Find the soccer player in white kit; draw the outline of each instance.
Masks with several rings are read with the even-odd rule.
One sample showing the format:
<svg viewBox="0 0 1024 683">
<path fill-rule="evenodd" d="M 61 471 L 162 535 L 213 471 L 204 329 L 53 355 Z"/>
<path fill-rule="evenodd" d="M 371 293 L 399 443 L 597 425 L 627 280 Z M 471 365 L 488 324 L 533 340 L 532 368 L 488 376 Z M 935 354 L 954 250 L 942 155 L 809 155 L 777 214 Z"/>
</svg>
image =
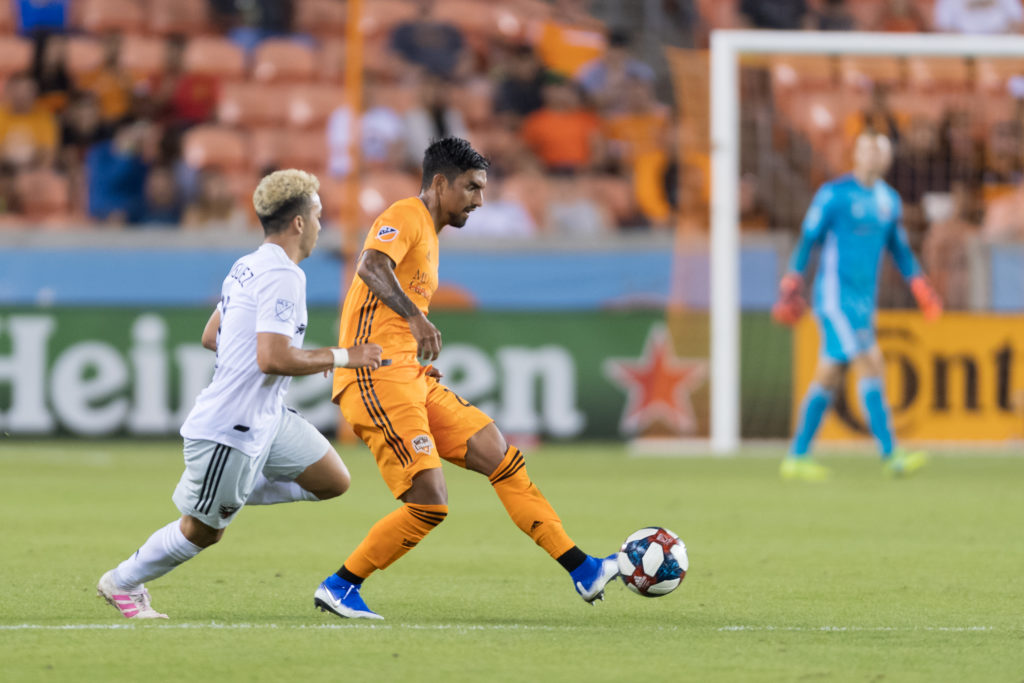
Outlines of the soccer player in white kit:
<svg viewBox="0 0 1024 683">
<path fill-rule="evenodd" d="M 171 497 L 183 516 L 154 532 L 136 552 L 100 577 L 97 593 L 129 619 L 168 618 L 152 608 L 144 582 L 158 578 L 220 540 L 226 527 L 244 505 L 323 500 L 342 495 L 350 485 L 349 473 L 337 452 L 315 427 L 283 404 L 291 377 L 329 371 L 339 367 L 376 369 L 380 364 L 381 346 L 371 343 L 345 348 L 301 349 L 307 321 L 304 272 L 296 265 L 313 251 L 318 238 L 322 208 L 317 177 L 294 169 L 274 172 L 261 180 L 253 195 L 254 208 L 266 235 L 259 249 L 237 260 L 223 283 L 221 300 L 202 333 L 203 345 L 218 352 L 212 383 L 201 392 L 180 431 L 184 441 L 185 471 Z"/>
</svg>

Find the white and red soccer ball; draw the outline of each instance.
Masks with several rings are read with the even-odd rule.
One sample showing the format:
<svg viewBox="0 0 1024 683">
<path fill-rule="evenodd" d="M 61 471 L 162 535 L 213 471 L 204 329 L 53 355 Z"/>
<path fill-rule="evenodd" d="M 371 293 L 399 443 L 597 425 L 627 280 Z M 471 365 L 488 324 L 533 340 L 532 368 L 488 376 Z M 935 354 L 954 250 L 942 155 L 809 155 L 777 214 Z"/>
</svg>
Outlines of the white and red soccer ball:
<svg viewBox="0 0 1024 683">
<path fill-rule="evenodd" d="M 659 527 L 646 527 L 635 532 L 626 539 L 617 556 L 617 560 L 620 577 L 629 589 L 645 597 L 657 597 L 668 594 L 678 587 L 685 576 L 688 568 L 688 559 L 685 545 L 677 535 L 667 529 Z"/>
</svg>

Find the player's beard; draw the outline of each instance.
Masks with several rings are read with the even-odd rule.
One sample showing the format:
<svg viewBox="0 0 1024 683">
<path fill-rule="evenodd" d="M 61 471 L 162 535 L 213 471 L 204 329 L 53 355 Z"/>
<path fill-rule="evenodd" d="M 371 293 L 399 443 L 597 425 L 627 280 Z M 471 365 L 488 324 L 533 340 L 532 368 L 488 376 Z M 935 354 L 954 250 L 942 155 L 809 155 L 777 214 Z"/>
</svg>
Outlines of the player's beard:
<svg viewBox="0 0 1024 683">
<path fill-rule="evenodd" d="M 450 226 L 457 228 L 462 228 L 467 222 L 470 211 L 464 210 L 452 215 L 448 223 Z"/>
</svg>

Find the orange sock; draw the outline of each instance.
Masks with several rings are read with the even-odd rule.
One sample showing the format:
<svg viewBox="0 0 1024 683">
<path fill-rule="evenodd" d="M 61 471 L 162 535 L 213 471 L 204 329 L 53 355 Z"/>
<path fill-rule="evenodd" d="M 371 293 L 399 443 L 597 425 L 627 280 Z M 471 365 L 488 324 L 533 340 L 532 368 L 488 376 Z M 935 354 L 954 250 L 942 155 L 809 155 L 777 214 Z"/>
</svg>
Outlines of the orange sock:
<svg viewBox="0 0 1024 683">
<path fill-rule="evenodd" d="M 525 460 L 520 451 L 513 446 L 509 446 L 504 458 L 489 479 L 509 515 L 519 528 L 528 535 L 552 557 L 556 559 L 575 546 L 573 542 L 566 533 L 558 516 L 541 492 L 530 479 L 525 466 Z"/>
<path fill-rule="evenodd" d="M 359 545 L 344 562 L 344 567 L 354 574 L 364 579 L 377 569 L 384 569 L 418 544 L 429 532 L 446 518 L 448 505 L 405 504 L 378 521 Z"/>
</svg>

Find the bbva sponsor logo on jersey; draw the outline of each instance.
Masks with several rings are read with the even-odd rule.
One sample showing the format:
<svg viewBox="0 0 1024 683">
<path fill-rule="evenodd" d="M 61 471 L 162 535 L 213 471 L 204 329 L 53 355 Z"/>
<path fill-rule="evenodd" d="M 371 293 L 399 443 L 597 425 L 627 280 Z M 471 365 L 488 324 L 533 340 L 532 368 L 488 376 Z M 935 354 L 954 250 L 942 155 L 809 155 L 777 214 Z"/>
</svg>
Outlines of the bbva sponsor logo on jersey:
<svg viewBox="0 0 1024 683">
<path fill-rule="evenodd" d="M 399 232 L 395 227 L 385 225 L 379 229 L 376 235 L 376 239 L 383 242 L 391 242 L 398 236 Z"/>
</svg>

